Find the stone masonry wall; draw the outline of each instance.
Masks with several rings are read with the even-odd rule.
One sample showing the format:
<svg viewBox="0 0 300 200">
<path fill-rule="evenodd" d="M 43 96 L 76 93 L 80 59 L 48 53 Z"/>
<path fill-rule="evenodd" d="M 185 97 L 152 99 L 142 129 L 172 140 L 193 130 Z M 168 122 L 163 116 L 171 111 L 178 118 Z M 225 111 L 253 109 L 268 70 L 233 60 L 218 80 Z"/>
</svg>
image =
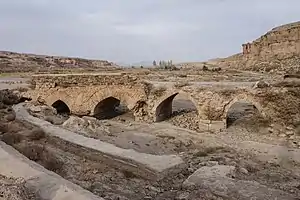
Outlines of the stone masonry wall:
<svg viewBox="0 0 300 200">
<path fill-rule="evenodd" d="M 54 75 L 50 75 L 52 76 L 47 75 L 43 76 L 43 75 L 34 76 L 32 77 L 32 81 L 35 86 L 36 89 L 42 88 L 65 87 L 76 87 L 106 85 L 110 85 L 108 86 L 117 85 L 124 85 L 128 86 L 137 84 L 139 81 L 137 77 L 128 75 L 126 74 L 118 73 L 120 74 L 115 73 L 113 74 L 85 75 L 58 75 L 60 76 Z"/>
<path fill-rule="evenodd" d="M 125 103 L 129 109 L 134 111 L 134 116 L 139 120 L 152 121 L 156 121 L 157 117 L 156 109 L 164 102 L 164 107 L 171 108 L 171 103 L 168 99 L 178 93 L 182 94 L 192 101 L 197 108 L 199 120 L 214 121 L 222 121 L 226 120 L 227 113 L 231 106 L 237 101 L 244 100 L 254 105 L 266 119 L 275 122 L 286 124 L 295 124 L 300 123 L 300 89 L 297 85 L 285 86 L 281 83 L 273 84 L 265 88 L 239 87 L 234 88 L 230 87 L 220 86 L 208 87 L 196 85 L 189 85 L 177 88 L 176 84 L 166 87 L 156 86 L 138 79 L 137 77 L 126 74 L 106 74 L 102 75 L 83 75 L 53 76 L 38 76 L 33 78 L 36 85 L 36 89 L 29 92 L 29 97 L 35 100 L 42 99 L 49 105 L 51 105 L 58 100 L 65 102 L 73 113 L 82 114 L 92 114 L 98 103 L 107 98 L 114 97 Z M 172 112 L 166 109 L 167 114 Z"/>
<path fill-rule="evenodd" d="M 222 67 L 228 67 L 238 69 L 255 71 L 272 72 L 277 72 L 300 73 L 300 22 L 284 25 L 273 29 L 262 36 L 256 40 L 252 42 L 248 43 L 242 45 L 242 53 L 234 55 L 224 59 L 220 59 L 220 60 L 217 64 Z"/>
<path fill-rule="evenodd" d="M 243 54 L 249 57 L 254 56 L 266 60 L 274 58 L 280 59 L 284 59 L 289 58 L 295 56 L 300 56 L 300 22 L 286 25 L 272 29 L 272 30 L 251 43 L 243 44 Z"/>
</svg>

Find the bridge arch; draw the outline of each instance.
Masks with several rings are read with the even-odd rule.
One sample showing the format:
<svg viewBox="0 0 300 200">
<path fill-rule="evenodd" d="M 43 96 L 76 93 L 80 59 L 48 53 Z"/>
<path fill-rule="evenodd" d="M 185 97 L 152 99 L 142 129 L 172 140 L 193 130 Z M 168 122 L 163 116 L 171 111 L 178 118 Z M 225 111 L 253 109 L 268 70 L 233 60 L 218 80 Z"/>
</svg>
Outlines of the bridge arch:
<svg viewBox="0 0 300 200">
<path fill-rule="evenodd" d="M 172 113 L 172 105 L 173 99 L 180 93 L 176 93 L 172 95 L 163 100 L 156 108 L 155 113 L 155 122 L 158 122 L 163 121 L 171 117 Z"/>
<path fill-rule="evenodd" d="M 56 100 L 51 106 L 55 108 L 58 114 L 65 114 L 70 115 L 71 113 L 71 111 L 69 107 L 64 101 L 60 100 Z"/>
<path fill-rule="evenodd" d="M 237 119 L 244 116 L 248 113 L 249 114 L 250 113 L 258 115 L 262 118 L 267 118 L 267 117 L 261 104 L 256 101 L 253 97 L 247 96 L 241 96 L 243 97 L 237 96 L 239 97 L 236 97 L 232 100 L 230 102 L 225 108 L 225 110 L 223 116 L 226 128 L 227 128 L 233 124 Z M 237 113 L 233 114 L 234 110 L 236 110 L 235 112 Z"/>
<path fill-rule="evenodd" d="M 100 101 L 94 108 L 93 112 L 93 116 L 97 118 L 98 119 L 110 119 L 125 113 L 126 112 L 130 111 L 129 110 L 126 104 L 124 104 L 121 100 L 116 97 L 110 96 Z"/>
<path fill-rule="evenodd" d="M 197 105 L 193 99 L 187 93 L 180 91 L 174 91 L 172 92 L 168 92 L 168 93 L 157 100 L 152 112 L 154 115 L 154 122 L 160 122 L 168 119 L 172 117 L 173 113 L 173 107 L 174 99 L 179 95 L 184 95 L 186 100 L 191 102 L 197 111 L 198 114 L 198 112 Z"/>
</svg>

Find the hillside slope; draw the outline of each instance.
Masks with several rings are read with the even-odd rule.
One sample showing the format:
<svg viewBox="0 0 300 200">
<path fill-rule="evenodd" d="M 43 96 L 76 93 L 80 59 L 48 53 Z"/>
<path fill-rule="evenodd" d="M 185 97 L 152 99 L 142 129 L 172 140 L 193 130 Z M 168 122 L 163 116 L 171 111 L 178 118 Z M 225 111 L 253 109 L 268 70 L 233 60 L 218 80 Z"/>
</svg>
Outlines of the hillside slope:
<svg viewBox="0 0 300 200">
<path fill-rule="evenodd" d="M 275 71 L 296 72 L 300 72 L 300 22 L 296 22 L 294 23 L 288 24 L 277 27 L 268 32 L 251 43 L 247 43 L 242 45 L 242 53 L 223 59 L 219 60 L 218 65 L 225 67 L 235 68 L 244 70 L 263 71 L 270 72 Z"/>
<path fill-rule="evenodd" d="M 94 70 L 101 70 L 114 69 L 118 67 L 116 64 L 103 60 L 91 60 L 79 58 L 75 58 L 54 56 L 39 55 L 18 53 L 5 51 L 0 51 L 0 72 L 44 72 L 58 70 L 69 70 L 73 69 Z"/>
</svg>

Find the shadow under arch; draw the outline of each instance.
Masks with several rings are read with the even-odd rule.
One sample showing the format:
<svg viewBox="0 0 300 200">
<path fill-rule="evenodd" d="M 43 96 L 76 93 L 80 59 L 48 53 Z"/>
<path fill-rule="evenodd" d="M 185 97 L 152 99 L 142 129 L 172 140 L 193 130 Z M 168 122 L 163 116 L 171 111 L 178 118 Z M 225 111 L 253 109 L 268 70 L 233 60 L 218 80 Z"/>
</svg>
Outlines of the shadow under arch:
<svg viewBox="0 0 300 200">
<path fill-rule="evenodd" d="M 185 92 L 181 92 L 179 91 L 169 96 L 159 103 L 155 110 L 155 117 L 154 121 L 156 122 L 160 122 L 176 116 L 182 115 L 188 113 L 194 113 L 191 115 L 197 115 L 194 117 L 198 116 L 198 110 L 196 105 L 198 105 L 196 103 L 191 96 L 190 96 Z"/>
<path fill-rule="evenodd" d="M 228 128 L 238 122 L 247 121 L 247 122 L 249 126 L 252 121 L 252 125 L 256 125 L 258 126 L 260 122 L 264 122 L 265 118 L 264 114 L 261 112 L 261 108 L 254 102 L 248 100 L 240 99 L 242 100 L 237 100 L 233 102 L 229 106 L 226 113 L 225 118 L 226 116 L 226 128 Z"/>
<path fill-rule="evenodd" d="M 116 117 L 125 113 L 129 111 L 128 107 L 126 105 L 122 104 L 121 105 L 121 100 L 111 96 L 102 100 L 95 106 L 93 114 L 94 117 L 101 120 L 106 119 L 110 119 Z"/>
<path fill-rule="evenodd" d="M 173 108 L 172 110 L 173 99 L 179 94 L 178 92 L 168 97 L 161 102 L 157 107 L 155 111 L 155 122 L 160 122 L 165 120 L 171 117 L 172 116 Z"/>
<path fill-rule="evenodd" d="M 62 100 L 58 100 L 56 101 L 52 104 L 52 108 L 53 107 L 56 109 L 58 114 L 69 115 L 71 114 L 71 112 L 68 105 L 63 101 Z"/>
</svg>

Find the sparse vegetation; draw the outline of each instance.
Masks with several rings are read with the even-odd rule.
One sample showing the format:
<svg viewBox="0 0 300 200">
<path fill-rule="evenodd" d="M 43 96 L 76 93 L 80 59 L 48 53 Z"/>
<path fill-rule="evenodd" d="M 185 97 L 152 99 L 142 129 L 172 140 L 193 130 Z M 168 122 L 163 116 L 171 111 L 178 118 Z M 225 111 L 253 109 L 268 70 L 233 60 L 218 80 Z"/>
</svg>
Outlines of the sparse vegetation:
<svg viewBox="0 0 300 200">
<path fill-rule="evenodd" d="M 174 85 L 176 89 L 177 88 L 181 88 L 186 86 L 190 86 L 191 84 L 187 82 L 178 82 Z"/>
<path fill-rule="evenodd" d="M 6 115 L 5 119 L 8 121 L 8 122 L 13 121 L 15 120 L 16 116 L 14 112 L 9 113 L 11 114 Z"/>
<path fill-rule="evenodd" d="M 149 96 L 153 88 L 153 85 L 151 83 L 144 81 L 140 83 L 144 85 L 144 89 L 147 96 Z"/>
<path fill-rule="evenodd" d="M 178 77 L 181 78 L 187 78 L 187 74 L 179 74 Z"/>
<path fill-rule="evenodd" d="M 10 132 L 11 131 L 4 133 L 1 137 L 0 139 L 4 142 L 9 145 L 12 145 L 20 142 L 22 139 L 21 135 L 17 134 L 19 133 Z"/>
<path fill-rule="evenodd" d="M 217 151 L 222 151 L 223 153 L 223 149 L 225 153 L 226 151 L 224 150 L 227 150 L 223 147 L 206 147 L 204 148 L 203 148 L 199 150 L 195 153 L 194 152 L 193 157 L 205 157 L 209 155 L 209 154 L 213 154 L 219 152 Z"/>
<path fill-rule="evenodd" d="M 45 136 L 46 136 L 44 131 L 40 128 L 33 128 L 35 129 L 31 130 L 29 135 L 28 136 L 29 139 L 32 140 L 39 140 L 45 138 Z"/>
<path fill-rule="evenodd" d="M 160 87 L 158 88 L 154 88 L 151 93 L 153 93 L 151 94 L 157 97 L 159 97 L 163 95 L 166 90 L 166 88 L 164 87 Z"/>
</svg>

